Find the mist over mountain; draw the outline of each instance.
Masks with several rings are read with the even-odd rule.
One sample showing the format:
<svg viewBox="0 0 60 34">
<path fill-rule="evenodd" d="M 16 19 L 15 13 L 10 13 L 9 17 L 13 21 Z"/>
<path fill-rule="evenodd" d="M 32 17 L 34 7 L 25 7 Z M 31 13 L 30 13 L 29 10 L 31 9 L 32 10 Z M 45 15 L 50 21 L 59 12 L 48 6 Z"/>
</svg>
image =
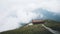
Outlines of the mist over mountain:
<svg viewBox="0 0 60 34">
<path fill-rule="evenodd" d="M 38 16 L 37 19 L 49 19 L 57 21 L 60 21 L 60 14 L 55 13 L 47 10 L 45 9 L 40 8 L 33 11 L 34 12 L 40 15 L 44 15 L 43 16 L 44 17 L 40 18 L 41 16 Z"/>
</svg>

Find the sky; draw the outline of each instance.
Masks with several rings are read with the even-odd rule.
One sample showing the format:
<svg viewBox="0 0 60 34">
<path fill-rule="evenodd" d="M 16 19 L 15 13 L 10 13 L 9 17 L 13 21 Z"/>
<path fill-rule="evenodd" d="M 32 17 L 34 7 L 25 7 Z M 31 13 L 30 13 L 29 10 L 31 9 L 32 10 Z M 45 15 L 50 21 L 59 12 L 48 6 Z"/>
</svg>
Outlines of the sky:
<svg viewBox="0 0 60 34">
<path fill-rule="evenodd" d="M 15 29 L 22 26 L 23 25 L 19 25 L 22 23 L 26 23 L 26 24 L 30 22 L 28 21 L 32 21 L 30 20 L 37 18 L 35 17 L 39 16 L 39 14 L 32 12 L 35 10 L 39 8 L 42 8 L 54 13 L 56 13 L 53 15 L 58 14 L 60 13 L 60 0 L 0 0 L 0 32 L 6 31 L 9 30 Z M 42 19 L 43 16 L 44 15 L 40 15 Z"/>
</svg>

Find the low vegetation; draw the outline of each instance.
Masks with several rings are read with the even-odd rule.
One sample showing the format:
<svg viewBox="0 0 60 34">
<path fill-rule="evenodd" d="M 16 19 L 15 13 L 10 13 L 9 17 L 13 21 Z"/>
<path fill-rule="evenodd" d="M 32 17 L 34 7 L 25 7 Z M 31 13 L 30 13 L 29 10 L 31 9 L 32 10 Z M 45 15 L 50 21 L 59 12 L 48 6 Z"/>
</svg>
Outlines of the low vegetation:
<svg viewBox="0 0 60 34">
<path fill-rule="evenodd" d="M 36 25 L 26 26 L 25 26 L 21 28 L 15 30 L 3 32 L 1 33 L 0 34 L 53 34 L 47 30 L 43 27 L 42 28 L 41 24 Z"/>
<path fill-rule="evenodd" d="M 46 21 L 45 26 L 52 28 L 54 30 L 60 31 L 60 22 L 59 22 L 52 20 L 44 20 Z"/>
</svg>

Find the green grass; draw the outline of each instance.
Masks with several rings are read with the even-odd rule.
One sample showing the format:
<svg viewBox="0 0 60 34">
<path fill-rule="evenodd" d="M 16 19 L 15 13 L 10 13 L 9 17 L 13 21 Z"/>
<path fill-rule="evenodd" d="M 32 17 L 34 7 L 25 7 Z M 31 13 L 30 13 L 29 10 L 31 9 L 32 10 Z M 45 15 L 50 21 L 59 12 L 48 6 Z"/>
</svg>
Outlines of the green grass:
<svg viewBox="0 0 60 34">
<path fill-rule="evenodd" d="M 51 20 L 46 20 L 47 23 L 45 23 L 45 26 L 52 28 L 54 30 L 60 31 L 60 22 L 58 22 Z"/>
<path fill-rule="evenodd" d="M 53 34 L 47 30 L 39 24 L 38 25 L 26 26 L 25 26 L 22 28 L 21 28 L 14 30 L 4 32 L 0 33 L 1 34 Z"/>
</svg>

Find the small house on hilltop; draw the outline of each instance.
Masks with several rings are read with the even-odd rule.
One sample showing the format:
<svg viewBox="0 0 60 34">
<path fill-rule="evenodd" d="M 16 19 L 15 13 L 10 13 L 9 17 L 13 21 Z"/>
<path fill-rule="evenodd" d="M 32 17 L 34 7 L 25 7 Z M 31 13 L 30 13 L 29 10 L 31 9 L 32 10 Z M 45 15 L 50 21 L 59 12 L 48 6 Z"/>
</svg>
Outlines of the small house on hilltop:
<svg viewBox="0 0 60 34">
<path fill-rule="evenodd" d="M 32 23 L 35 24 L 44 24 L 46 22 L 43 20 L 32 20 Z"/>
</svg>

